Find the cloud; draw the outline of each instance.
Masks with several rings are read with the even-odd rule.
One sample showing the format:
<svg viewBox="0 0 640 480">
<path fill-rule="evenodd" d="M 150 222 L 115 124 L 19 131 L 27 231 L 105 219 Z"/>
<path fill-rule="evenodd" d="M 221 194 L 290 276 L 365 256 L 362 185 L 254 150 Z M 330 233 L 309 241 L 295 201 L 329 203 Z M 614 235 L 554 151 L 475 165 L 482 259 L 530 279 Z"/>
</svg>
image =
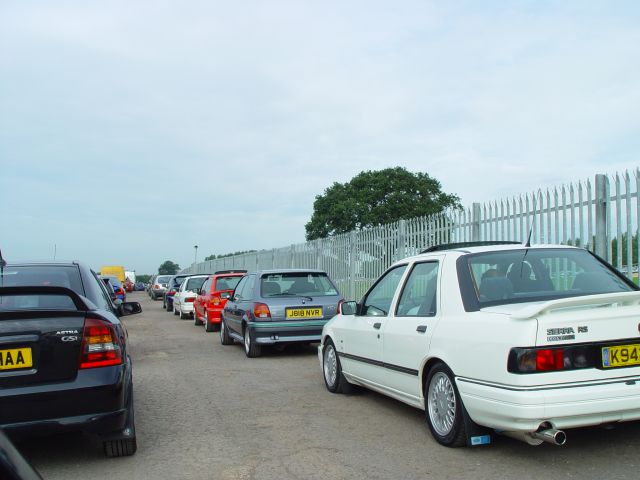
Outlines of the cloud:
<svg viewBox="0 0 640 480">
<path fill-rule="evenodd" d="M 460 195 L 465 203 L 491 200 L 637 165 L 639 105 L 639 8 L 635 2 L 587 5 L 583 2 L 401 2 L 203 2 L 183 2 L 4 2 L 0 8 L 0 155 L 4 181 L 0 194 L 0 216 L 14 227 L 2 239 L 24 258 L 49 252 L 53 233 L 95 265 L 110 251 L 122 256 L 122 262 L 140 271 L 151 270 L 168 258 L 188 265 L 193 244 L 198 243 L 205 254 L 284 245 L 304 241 L 304 224 L 311 214 L 314 197 L 336 181 L 345 182 L 361 171 L 400 165 L 414 171 L 425 171 L 440 180 L 445 190 Z M 77 235 L 87 225 L 100 235 Z"/>
</svg>

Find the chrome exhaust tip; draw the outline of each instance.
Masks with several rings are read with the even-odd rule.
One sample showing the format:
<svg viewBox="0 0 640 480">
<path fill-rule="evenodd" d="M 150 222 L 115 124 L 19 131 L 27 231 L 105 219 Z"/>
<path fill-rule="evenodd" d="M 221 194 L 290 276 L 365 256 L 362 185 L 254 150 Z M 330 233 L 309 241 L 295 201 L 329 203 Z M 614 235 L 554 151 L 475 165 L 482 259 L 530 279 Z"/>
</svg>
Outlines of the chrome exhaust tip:
<svg viewBox="0 0 640 480">
<path fill-rule="evenodd" d="M 551 428 L 548 429 L 540 430 L 531 434 L 535 438 L 543 441 L 549 443 L 556 445 L 561 446 L 565 444 L 567 439 L 564 431 Z"/>
</svg>

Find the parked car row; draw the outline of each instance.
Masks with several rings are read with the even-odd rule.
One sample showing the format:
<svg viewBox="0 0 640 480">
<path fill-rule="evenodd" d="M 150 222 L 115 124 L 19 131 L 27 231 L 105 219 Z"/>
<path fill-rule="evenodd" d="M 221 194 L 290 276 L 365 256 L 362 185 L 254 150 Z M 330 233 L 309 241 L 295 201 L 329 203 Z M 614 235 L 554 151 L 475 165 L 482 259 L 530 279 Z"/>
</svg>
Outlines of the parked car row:
<svg viewBox="0 0 640 480">
<path fill-rule="evenodd" d="M 343 299 L 337 288 L 325 272 L 318 270 L 277 269 L 248 273 L 244 271 L 220 271 L 213 274 L 177 275 L 169 279 L 164 301 L 167 309 L 182 319 L 193 319 L 195 325 L 204 325 L 206 332 L 219 331 L 221 344 L 230 345 L 236 341 L 242 344 L 248 357 L 259 356 L 264 345 L 319 342 L 324 324 L 335 315 Z"/>
<path fill-rule="evenodd" d="M 108 276 L 100 277 L 86 265 L 80 262 L 8 263 L 0 258 L 0 428 L 10 435 L 24 435 L 77 430 L 96 436 L 100 441 L 106 455 L 110 457 L 132 455 L 137 449 L 133 396 L 132 363 L 127 344 L 127 331 L 121 317 L 142 312 L 139 302 L 123 302 L 114 288 L 117 284 Z"/>
<path fill-rule="evenodd" d="M 494 431 L 535 445 L 544 442 L 561 445 L 567 441 L 563 429 L 640 420 L 640 289 L 610 265 L 585 249 L 562 246 L 533 246 L 510 242 L 473 243 L 440 245 L 393 264 L 377 279 L 359 302 L 345 302 L 326 272 L 315 270 L 268 270 L 239 274 L 191 275 L 182 278 L 174 294 L 171 310 L 182 318 L 193 318 L 196 325 L 205 324 L 207 332 L 218 327 L 221 345 L 242 344 L 247 357 L 258 357 L 265 346 L 301 342 L 319 342 L 318 356 L 326 388 L 333 393 L 346 393 L 363 386 L 423 410 L 432 435 L 441 445 L 454 446 L 488 444 Z"/>
</svg>

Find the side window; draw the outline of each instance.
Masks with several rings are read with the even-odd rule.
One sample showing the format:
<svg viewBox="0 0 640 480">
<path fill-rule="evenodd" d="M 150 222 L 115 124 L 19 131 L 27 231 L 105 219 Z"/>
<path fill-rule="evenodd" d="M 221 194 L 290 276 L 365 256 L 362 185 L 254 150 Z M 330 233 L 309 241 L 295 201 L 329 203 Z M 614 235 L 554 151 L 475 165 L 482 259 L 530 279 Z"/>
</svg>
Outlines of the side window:
<svg viewBox="0 0 640 480">
<path fill-rule="evenodd" d="M 253 293 L 255 282 L 256 275 L 247 275 L 247 280 L 242 290 L 241 295 L 244 300 L 248 300 L 252 298 L 253 297 Z"/>
<path fill-rule="evenodd" d="M 363 303 L 362 315 L 369 316 L 384 316 L 388 315 L 393 297 L 407 266 L 401 265 L 387 272 L 372 288 L 368 293 Z"/>
<path fill-rule="evenodd" d="M 99 279 L 93 269 L 91 272 L 97 284 L 100 295 L 96 295 L 96 302 L 98 307 L 102 309 L 111 311 L 113 310 L 112 303 L 110 296 L 106 289 L 106 287 L 101 279 Z"/>
<path fill-rule="evenodd" d="M 435 316 L 436 312 L 436 302 L 438 271 L 438 262 L 426 262 L 415 264 L 404 286 L 396 311 L 396 316 L 405 317 L 413 317 L 417 316 L 424 317 Z"/>
<path fill-rule="evenodd" d="M 235 292 L 235 297 L 240 298 L 242 297 L 242 292 L 247 282 L 248 276 L 244 276 L 240 281 L 236 287 Z"/>
</svg>

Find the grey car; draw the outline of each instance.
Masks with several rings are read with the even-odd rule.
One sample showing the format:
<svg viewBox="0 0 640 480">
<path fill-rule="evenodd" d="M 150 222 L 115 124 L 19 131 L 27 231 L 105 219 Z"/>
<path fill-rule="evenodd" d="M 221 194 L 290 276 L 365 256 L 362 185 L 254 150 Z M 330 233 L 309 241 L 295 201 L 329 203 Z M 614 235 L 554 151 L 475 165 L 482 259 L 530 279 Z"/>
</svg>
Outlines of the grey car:
<svg viewBox="0 0 640 480">
<path fill-rule="evenodd" d="M 158 275 L 154 280 L 150 290 L 150 295 L 153 301 L 157 299 L 157 298 L 162 297 L 167 290 L 169 281 L 173 275 Z"/>
<path fill-rule="evenodd" d="M 280 269 L 276 270 L 265 270 L 245 275 L 240 281 L 225 306 L 221 316 L 220 338 L 222 345 L 231 345 L 235 340 L 244 344 L 246 356 L 251 357 L 260 356 L 262 345 L 269 345 L 301 342 L 306 343 L 319 342 L 323 326 L 337 313 L 339 304 L 343 301 L 343 297 L 324 271 L 307 269 Z"/>
</svg>

